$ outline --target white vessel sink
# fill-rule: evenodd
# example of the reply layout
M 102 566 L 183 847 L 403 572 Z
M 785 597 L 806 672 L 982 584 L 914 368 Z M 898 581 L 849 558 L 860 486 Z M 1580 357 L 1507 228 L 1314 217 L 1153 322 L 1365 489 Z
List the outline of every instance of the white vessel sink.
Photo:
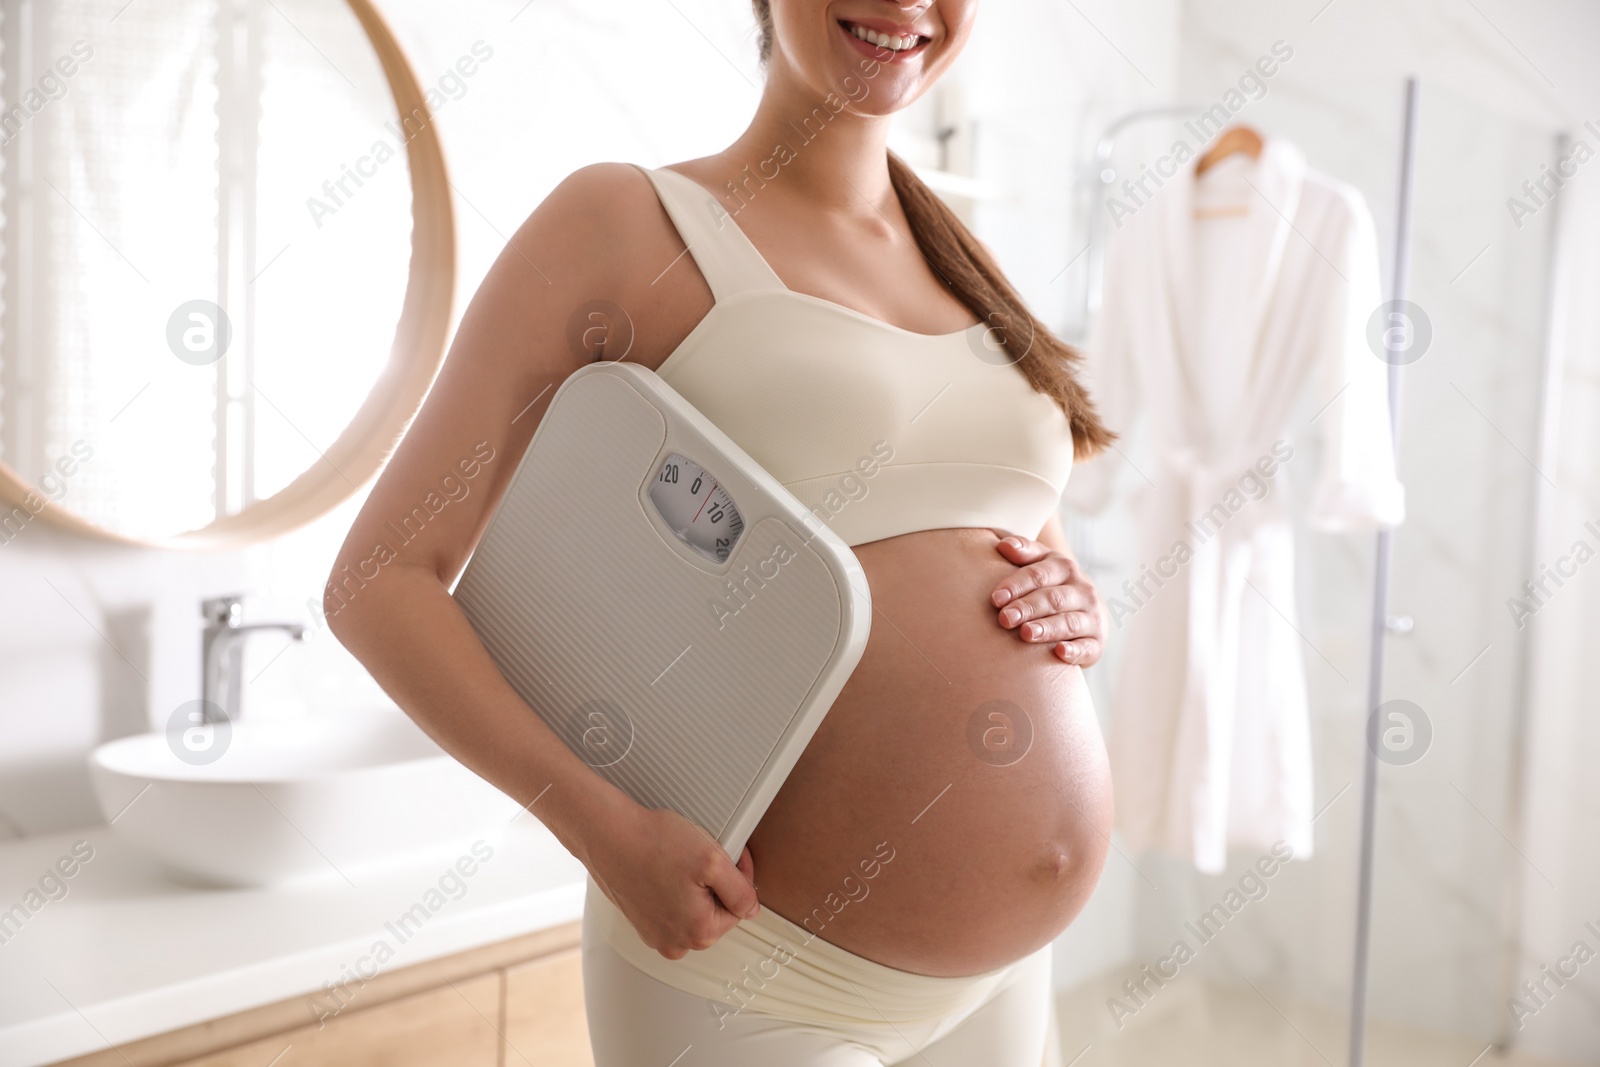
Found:
M 295 720 L 233 722 L 227 747 L 216 761 L 199 766 L 178 757 L 164 732 L 127 737 L 98 747 L 89 757 L 91 775 L 102 812 L 117 834 L 154 856 L 181 879 L 213 885 L 258 886 L 308 877 L 344 877 L 368 864 L 468 846 L 479 837 L 488 840 L 517 815 L 518 805 L 447 755 L 399 710 L 388 712 L 313 715 Z

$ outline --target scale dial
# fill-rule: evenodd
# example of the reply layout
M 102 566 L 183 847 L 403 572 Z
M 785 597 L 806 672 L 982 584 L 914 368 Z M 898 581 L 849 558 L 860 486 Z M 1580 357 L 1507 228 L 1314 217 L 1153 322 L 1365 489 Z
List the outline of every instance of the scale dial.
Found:
M 705 557 L 719 563 L 725 562 L 744 529 L 744 521 L 737 507 L 725 489 L 701 466 L 679 453 L 672 453 L 666 457 L 651 486 L 649 497 L 659 514 L 680 540 Z

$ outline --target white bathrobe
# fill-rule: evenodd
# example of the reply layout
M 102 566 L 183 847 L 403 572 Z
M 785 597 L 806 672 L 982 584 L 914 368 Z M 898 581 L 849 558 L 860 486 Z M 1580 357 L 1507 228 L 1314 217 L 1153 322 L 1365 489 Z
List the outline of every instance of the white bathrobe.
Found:
M 1223 871 L 1229 848 L 1264 850 L 1282 839 L 1301 857 L 1312 852 L 1313 791 L 1304 656 L 1309 655 L 1295 610 L 1293 549 L 1284 480 L 1318 475 L 1309 523 L 1325 530 L 1398 525 L 1405 509 L 1389 436 L 1385 365 L 1367 345 L 1367 320 L 1381 300 L 1374 222 L 1359 192 L 1308 169 L 1299 149 L 1274 138 L 1259 158 L 1228 156 L 1199 179 L 1185 166 L 1110 236 L 1103 301 L 1087 353 L 1087 384 L 1109 426 L 1126 435 L 1141 415 L 1153 459 L 1130 472 L 1128 440 L 1073 473 L 1067 501 L 1091 512 L 1107 503 L 1113 482 L 1132 485 L 1140 535 L 1129 586 L 1102 590 L 1115 619 L 1108 641 L 1124 643 L 1109 736 L 1118 827 L 1133 848 L 1154 847 L 1189 858 L 1202 871 Z M 1319 473 L 1302 469 L 1308 433 L 1320 435 L 1324 458 Z M 1289 425 L 1308 389 L 1312 425 Z

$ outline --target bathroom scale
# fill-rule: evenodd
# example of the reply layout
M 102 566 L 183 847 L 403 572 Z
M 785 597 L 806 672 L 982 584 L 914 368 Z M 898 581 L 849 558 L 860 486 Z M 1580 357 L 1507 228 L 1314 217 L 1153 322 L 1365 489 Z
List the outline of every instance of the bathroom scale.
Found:
M 865 650 L 872 616 L 867 579 L 851 549 L 751 457 L 656 374 L 635 364 L 615 361 L 589 364 L 567 377 L 556 393 L 452 594 L 508 682 L 565 743 L 600 775 L 646 807 L 672 809 L 701 826 L 735 859 Z

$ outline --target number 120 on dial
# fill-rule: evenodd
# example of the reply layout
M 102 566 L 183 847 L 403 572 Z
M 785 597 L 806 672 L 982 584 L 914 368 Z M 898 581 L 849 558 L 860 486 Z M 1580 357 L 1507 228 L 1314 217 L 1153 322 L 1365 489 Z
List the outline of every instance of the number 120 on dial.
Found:
M 666 457 L 651 487 L 649 498 L 663 519 L 680 540 L 702 555 L 717 562 L 724 562 L 744 529 L 743 517 L 729 495 L 711 475 L 695 462 L 676 452 Z

